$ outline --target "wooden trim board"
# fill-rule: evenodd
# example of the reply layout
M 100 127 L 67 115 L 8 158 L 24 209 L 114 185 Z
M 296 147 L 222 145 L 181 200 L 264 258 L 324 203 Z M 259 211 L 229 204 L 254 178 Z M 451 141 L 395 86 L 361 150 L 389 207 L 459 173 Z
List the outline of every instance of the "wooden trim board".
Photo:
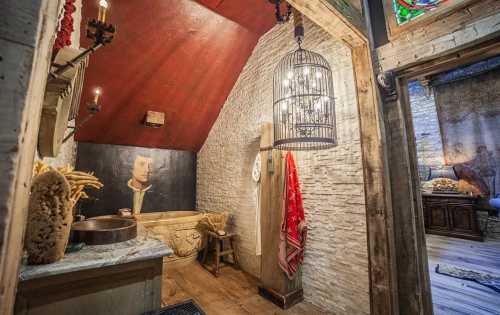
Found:
M 298 289 L 292 292 L 285 295 L 281 294 L 270 288 L 259 286 L 258 291 L 261 296 L 272 302 L 276 305 L 285 310 L 303 301 L 304 299 L 303 293 L 303 289 Z

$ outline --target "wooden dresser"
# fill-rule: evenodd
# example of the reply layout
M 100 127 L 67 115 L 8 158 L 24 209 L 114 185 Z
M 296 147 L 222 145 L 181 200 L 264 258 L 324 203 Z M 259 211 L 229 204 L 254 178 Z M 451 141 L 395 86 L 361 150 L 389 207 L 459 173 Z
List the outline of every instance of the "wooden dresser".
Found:
M 422 193 L 424 217 L 426 233 L 480 241 L 483 241 L 483 236 L 480 230 L 476 213 L 476 205 L 478 200 L 476 197 L 465 195 L 442 194 Z

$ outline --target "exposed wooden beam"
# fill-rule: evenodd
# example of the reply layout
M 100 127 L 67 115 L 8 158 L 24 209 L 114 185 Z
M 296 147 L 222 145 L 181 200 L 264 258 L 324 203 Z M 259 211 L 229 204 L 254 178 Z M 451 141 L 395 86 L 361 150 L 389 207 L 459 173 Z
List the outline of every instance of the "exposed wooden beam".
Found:
M 366 29 L 363 17 L 360 12 L 349 3 L 343 0 L 286 0 L 293 6 L 300 11 L 311 20 L 334 36 L 336 38 L 341 40 L 348 46 L 353 47 L 367 44 Z
M 355 75 L 360 124 L 366 208 L 370 280 L 370 290 L 371 314 L 399 314 L 396 267 L 394 257 L 396 256 L 393 230 L 393 213 L 391 205 L 389 173 L 386 156 L 385 131 L 384 122 L 379 105 L 369 46 L 358 46 L 353 49 L 353 64 Z

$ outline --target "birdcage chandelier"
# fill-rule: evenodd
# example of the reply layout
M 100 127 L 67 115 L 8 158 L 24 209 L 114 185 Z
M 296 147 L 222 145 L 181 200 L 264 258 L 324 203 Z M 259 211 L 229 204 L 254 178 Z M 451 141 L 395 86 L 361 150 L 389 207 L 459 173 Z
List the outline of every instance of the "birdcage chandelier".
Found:
M 286 55 L 275 68 L 273 82 L 274 86 L 273 109 L 274 131 L 274 145 L 275 149 L 296 151 L 329 149 L 337 144 L 336 129 L 335 103 L 332 72 L 329 64 L 325 58 L 319 54 L 302 48 L 301 46 L 304 34 L 303 22 L 299 12 L 294 9 L 295 37 L 298 44 L 298 49 Z

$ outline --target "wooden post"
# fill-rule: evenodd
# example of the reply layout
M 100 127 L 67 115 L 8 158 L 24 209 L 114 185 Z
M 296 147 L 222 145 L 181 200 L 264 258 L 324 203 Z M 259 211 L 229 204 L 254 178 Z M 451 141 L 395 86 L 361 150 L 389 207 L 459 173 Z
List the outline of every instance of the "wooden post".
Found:
M 391 194 L 387 160 L 386 158 L 385 129 L 383 119 L 379 105 L 369 49 L 367 45 L 354 47 L 352 51 L 353 65 L 355 73 L 358 107 L 360 123 L 366 207 L 370 277 L 370 297 L 372 314 L 399 314 L 396 262 L 394 258 L 396 254 L 393 230 L 393 213 L 391 205 Z
M 270 300 L 277 305 L 284 309 L 288 308 L 303 300 L 303 296 L 301 276 L 300 270 L 294 280 L 290 281 L 284 272 L 280 269 L 278 257 L 282 216 L 282 210 L 285 167 L 284 159 L 281 151 L 272 149 L 273 128 L 272 124 L 266 124 L 263 128 L 261 142 L 261 159 L 262 163 L 261 172 L 261 220 L 262 242 L 261 275 L 261 281 L 262 285 L 259 288 L 259 294 Z M 270 164 L 269 158 L 273 159 Z
M 390 171 L 390 184 L 392 193 L 392 203 L 394 226 L 395 243 L 397 255 L 397 276 L 401 314 L 433 314 L 433 310 L 425 238 L 425 232 L 416 157 L 416 148 L 414 131 L 412 126 L 407 83 L 403 80 L 397 80 L 395 86 L 395 99 L 384 101 L 384 111 L 386 127 L 390 132 L 388 139 L 388 159 L 391 166 Z

